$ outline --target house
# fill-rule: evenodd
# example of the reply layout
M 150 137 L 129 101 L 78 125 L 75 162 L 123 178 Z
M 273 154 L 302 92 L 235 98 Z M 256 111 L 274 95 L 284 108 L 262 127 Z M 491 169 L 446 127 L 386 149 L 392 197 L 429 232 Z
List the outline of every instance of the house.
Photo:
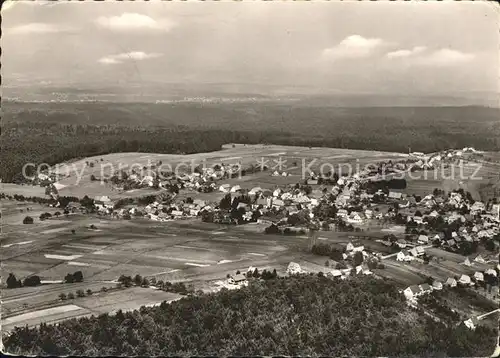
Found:
M 485 274 L 495 276 L 493 277 L 497 277 L 497 274 L 496 270 L 492 269 L 487 269 L 485 272 Z
M 298 274 L 303 273 L 303 271 L 300 266 L 300 265 L 294 262 L 290 262 L 287 268 L 287 273 L 290 275 Z
M 114 205 L 110 198 L 107 196 L 96 196 L 94 199 L 94 205 L 100 210 L 109 208 L 113 208 Z
M 421 294 L 422 292 L 419 286 L 415 285 L 414 285 L 407 287 L 403 292 L 404 296 L 409 300 L 413 299 Z
M 336 215 L 339 217 L 344 218 L 348 216 L 348 211 L 345 209 L 340 209 L 338 210 Z
M 463 263 L 462 264 L 466 266 L 470 266 L 468 267 L 472 266 L 472 265 L 468 257 L 467 257 Z
M 363 221 L 363 219 L 360 213 L 356 212 L 351 212 L 351 213 L 348 218 L 347 221 L 351 223 L 362 223 Z
M 352 251 L 355 252 L 362 252 L 364 251 L 364 247 L 362 244 L 361 246 L 355 247 L 353 247 Z
M 427 235 L 419 235 L 418 239 L 417 240 L 418 243 L 421 244 L 427 244 L 429 243 L 429 239 Z
M 483 211 L 484 209 L 485 211 L 485 204 L 479 201 L 476 201 L 470 208 L 471 213 L 478 213 Z
M 346 251 L 352 251 L 354 249 L 354 245 L 353 244 L 349 242 L 346 247 Z
M 443 289 L 443 285 L 439 280 L 438 282 L 437 280 L 433 282 L 432 287 L 435 290 L 441 290 Z
M 458 282 L 464 285 L 470 285 L 471 283 L 471 278 L 467 275 L 463 274 L 460 278 Z
M 466 327 L 472 330 L 476 330 L 475 329 L 478 325 L 478 320 L 475 316 L 464 321 L 463 322 Z
M 482 263 L 486 263 L 485 259 L 480 255 L 479 255 L 475 257 L 474 260 L 475 262 Z
M 241 186 L 240 185 L 237 185 L 233 186 L 230 190 L 231 193 L 234 193 L 242 190 Z
M 257 223 L 262 224 L 270 225 L 272 224 L 276 224 L 279 220 L 278 218 L 265 215 L 263 216 L 262 216 L 257 219 Z
M 371 219 L 373 216 L 373 211 L 368 209 L 366 209 L 364 213 L 367 219 Z
M 342 276 L 342 272 L 340 270 L 334 269 L 335 270 L 331 270 L 328 274 L 335 278 L 338 278 Z
M 255 205 L 259 206 L 262 205 L 264 207 L 270 207 L 272 204 L 272 200 L 273 199 L 269 198 L 260 197 L 256 200 Z
M 230 185 L 228 184 L 223 184 L 219 187 L 219 191 L 224 193 L 228 193 L 230 190 Z
M 456 246 L 457 243 L 456 242 L 454 239 L 450 239 L 446 241 L 447 245 L 451 247 Z
M 171 213 L 171 215 L 175 217 L 179 217 L 183 216 L 184 212 L 183 214 L 183 211 L 177 210 L 172 210 Z
M 393 191 L 389 191 L 388 198 L 393 199 L 401 199 L 402 197 L 402 192 Z
M 422 293 L 427 293 L 432 291 L 432 287 L 427 283 L 425 283 L 420 285 L 419 284 L 420 290 L 421 288 Z
M 250 195 L 254 195 L 260 192 L 262 192 L 262 188 L 260 187 L 255 187 L 251 189 L 248 193 Z
M 405 248 L 408 244 L 406 240 L 404 239 L 397 239 L 396 244 L 399 248 Z
M 405 261 L 406 256 L 407 256 L 405 252 L 401 251 L 397 253 L 396 258 L 397 261 Z
M 229 283 L 237 285 L 242 284 L 244 284 L 247 280 L 246 276 L 240 273 L 230 277 L 229 279 Z
M 274 199 L 272 202 L 272 206 L 278 208 L 285 206 L 285 202 L 283 200 L 279 199 Z
M 316 185 L 318 184 L 318 180 L 316 179 L 309 178 L 308 180 L 307 178 L 306 184 L 309 185 Z
M 445 283 L 445 285 L 452 287 L 456 287 L 457 285 L 457 281 L 453 278 L 449 277 Z
M 425 254 L 425 251 L 423 247 L 419 246 L 412 248 L 410 251 L 411 254 L 415 257 L 421 256 Z
M 409 252 L 405 250 L 406 251 L 401 251 L 397 253 L 396 260 L 399 261 L 408 262 L 413 260 L 414 258 Z
M 484 280 L 484 276 L 482 272 L 476 271 L 474 274 L 474 279 L 478 282 L 483 282 Z

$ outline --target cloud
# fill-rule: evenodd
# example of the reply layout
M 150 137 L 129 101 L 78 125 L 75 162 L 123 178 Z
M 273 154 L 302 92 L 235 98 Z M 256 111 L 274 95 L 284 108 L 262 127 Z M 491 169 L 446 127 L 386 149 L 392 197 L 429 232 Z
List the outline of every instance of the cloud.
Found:
M 349 58 L 357 58 L 366 57 L 373 53 L 376 49 L 385 44 L 383 40 L 379 38 L 365 38 L 359 35 L 352 35 L 347 37 L 343 40 L 337 45 L 333 47 L 324 49 L 322 55 L 326 58 L 330 59 Z
M 134 51 L 130 52 L 124 53 L 119 54 L 106 56 L 99 59 L 98 62 L 102 64 L 112 65 L 113 64 L 118 64 L 123 63 L 127 61 L 139 61 L 148 59 L 155 58 L 162 56 L 162 54 L 158 53 L 147 53 L 140 51 Z
M 410 50 L 405 49 L 401 50 L 393 51 L 386 54 L 386 57 L 390 59 L 399 58 L 405 58 L 417 55 L 421 53 L 427 49 L 423 46 L 417 46 Z
M 118 16 L 113 16 L 107 17 L 101 16 L 96 20 L 96 24 L 101 27 L 116 31 L 136 31 L 140 30 L 159 31 L 169 31 L 175 26 L 174 22 L 163 19 L 158 21 L 146 15 L 135 13 L 124 13 Z
M 468 62 L 474 59 L 476 55 L 469 53 L 467 53 L 451 49 L 444 48 L 433 52 L 427 56 L 420 59 L 420 64 L 427 65 L 434 65 L 439 66 L 452 65 L 464 63 Z
M 403 60 L 404 58 L 405 63 L 412 65 L 431 66 L 449 66 L 468 62 L 475 58 L 475 54 L 468 53 L 446 48 L 431 51 L 427 51 L 426 47 L 418 46 L 410 50 L 399 50 L 390 52 L 386 54 L 386 58 L 393 60 L 398 59 Z
M 47 23 L 31 23 L 27 24 L 9 28 L 8 32 L 12 34 L 39 34 L 56 33 L 67 32 L 71 31 L 71 28 L 64 26 Z

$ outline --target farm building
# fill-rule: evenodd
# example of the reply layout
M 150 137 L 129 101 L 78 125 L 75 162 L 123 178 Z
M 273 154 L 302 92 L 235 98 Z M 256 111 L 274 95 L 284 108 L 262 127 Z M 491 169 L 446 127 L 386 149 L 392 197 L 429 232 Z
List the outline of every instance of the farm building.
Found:
M 475 317 L 473 317 L 468 319 L 463 322 L 466 327 L 474 331 L 478 324 L 478 319 Z
M 432 291 L 432 287 L 429 284 L 425 283 L 418 286 L 420 287 L 420 288 L 423 293 L 427 293 Z
M 419 235 L 418 239 L 417 240 L 418 243 L 421 244 L 427 244 L 429 243 L 429 239 L 427 235 Z
M 482 272 L 476 271 L 474 274 L 474 279 L 479 282 L 485 281 L 484 280 L 484 276 Z
M 415 285 L 414 285 L 407 287 L 403 292 L 404 295 L 408 300 L 413 299 L 421 294 L 422 292 L 419 286 Z
M 290 275 L 303 273 L 303 271 L 300 266 L 300 265 L 294 262 L 290 262 L 287 268 L 287 273 L 290 274 Z
M 94 205 L 100 210 L 104 209 L 113 208 L 114 205 L 110 198 L 107 196 L 96 196 L 94 199 Z
M 457 285 L 457 281 L 453 278 L 448 278 L 446 282 L 444 283 L 448 286 L 452 287 L 456 287 Z
M 241 186 L 240 185 L 237 185 L 233 186 L 230 190 L 231 193 L 234 193 L 242 190 Z
M 443 289 L 443 285 L 439 280 L 438 282 L 437 280 L 433 282 L 432 287 L 435 290 L 441 290 Z
M 467 275 L 463 274 L 460 278 L 458 282 L 464 285 L 470 285 L 471 283 L 471 278 Z
M 229 283 L 233 284 L 237 284 L 237 285 L 245 283 L 247 280 L 246 276 L 240 273 L 230 277 L 229 279 Z

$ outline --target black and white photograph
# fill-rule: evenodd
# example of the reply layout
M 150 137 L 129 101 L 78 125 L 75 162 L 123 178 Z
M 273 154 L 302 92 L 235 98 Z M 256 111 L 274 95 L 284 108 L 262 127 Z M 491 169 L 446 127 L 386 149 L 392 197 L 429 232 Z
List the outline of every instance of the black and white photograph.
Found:
M 157 1 L 7 1 L 1 8 L 0 293 L 1 353 L 18 356 L 217 357 L 286 356 L 322 357 L 500 357 L 499 333 L 500 163 L 500 7 L 494 1 Z

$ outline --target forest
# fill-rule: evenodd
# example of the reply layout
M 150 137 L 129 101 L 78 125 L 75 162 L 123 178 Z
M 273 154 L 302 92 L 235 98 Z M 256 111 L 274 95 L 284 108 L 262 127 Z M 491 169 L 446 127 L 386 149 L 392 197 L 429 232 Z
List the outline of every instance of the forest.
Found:
M 425 152 L 469 146 L 484 150 L 500 150 L 500 110 L 486 107 L 417 107 L 343 108 L 302 104 L 261 103 L 243 104 L 196 104 L 112 103 L 15 103 L 6 101 L 2 106 L 3 115 L 1 160 L 2 164 L 1 178 L 3 182 L 14 182 L 20 180 L 22 167 L 27 163 L 43 163 L 54 164 L 71 159 L 117 152 L 195 153 L 219 150 L 222 144 L 234 142 L 249 144 L 272 144 L 327 147 L 404 152 L 409 150 Z
M 253 279 L 248 286 L 238 290 L 222 290 L 217 293 L 192 295 L 175 302 L 128 312 L 119 311 L 114 315 L 105 314 L 65 321 L 56 325 L 43 324 L 37 328 L 17 328 L 3 340 L 5 350 L 13 354 L 36 355 L 137 356 L 231 356 L 283 355 L 292 356 L 416 356 L 422 357 L 465 356 L 490 356 L 496 343 L 496 330 L 480 326 L 474 332 L 461 325 L 438 323 L 418 310 L 406 305 L 404 298 L 391 282 L 367 277 L 358 277 L 345 281 L 335 281 L 320 274 L 263 280 Z

